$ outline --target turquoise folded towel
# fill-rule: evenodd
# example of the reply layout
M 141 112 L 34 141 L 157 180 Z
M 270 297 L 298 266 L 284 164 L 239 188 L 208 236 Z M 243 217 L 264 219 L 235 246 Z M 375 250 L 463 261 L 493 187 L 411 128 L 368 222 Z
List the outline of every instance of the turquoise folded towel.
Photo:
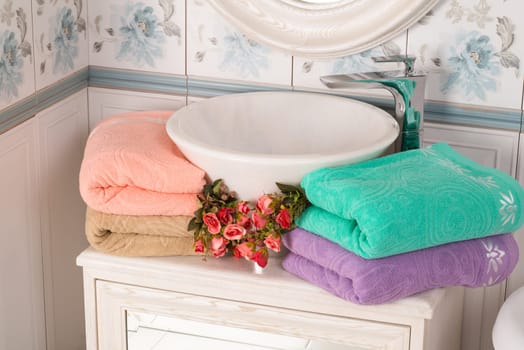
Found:
M 446 144 L 441 143 L 425 148 L 403 152 L 364 162 L 336 168 L 323 168 L 306 175 L 300 183 L 312 205 L 295 221 L 299 227 L 324 237 L 365 258 L 379 258 L 458 241 L 514 231 L 524 224 L 522 205 L 524 201 L 524 190 L 512 177 L 496 169 L 485 167 L 459 154 Z

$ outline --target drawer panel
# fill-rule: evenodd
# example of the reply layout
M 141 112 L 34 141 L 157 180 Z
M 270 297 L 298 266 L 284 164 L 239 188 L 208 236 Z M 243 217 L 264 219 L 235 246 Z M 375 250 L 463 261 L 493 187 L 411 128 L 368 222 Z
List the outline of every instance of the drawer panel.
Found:
M 189 344 L 194 348 L 265 349 L 291 349 L 338 350 L 385 349 L 392 350 L 409 349 L 410 327 L 299 311 L 200 296 L 103 281 L 96 281 L 98 336 L 99 350 L 138 349 L 139 344 L 157 339 L 156 348 L 187 349 Z

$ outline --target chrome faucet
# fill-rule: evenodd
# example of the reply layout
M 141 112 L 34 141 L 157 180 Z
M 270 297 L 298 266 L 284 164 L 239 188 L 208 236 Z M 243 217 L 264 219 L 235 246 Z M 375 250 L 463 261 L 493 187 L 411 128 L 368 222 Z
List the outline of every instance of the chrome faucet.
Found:
M 426 76 L 422 74 L 415 74 L 414 69 L 415 56 L 390 56 L 374 57 L 373 60 L 378 63 L 393 62 L 399 62 L 404 64 L 404 69 L 400 70 L 377 72 L 347 74 L 329 75 L 320 77 L 321 82 L 330 89 L 384 89 L 388 91 L 393 95 L 395 108 L 395 117 L 400 127 L 401 133 L 395 144 L 395 152 L 410 149 L 405 146 L 405 138 L 410 137 L 418 140 L 422 138 L 424 114 L 425 86 L 425 82 Z M 416 84 L 412 95 L 406 104 L 403 96 L 398 89 L 390 85 L 386 85 L 386 81 L 396 80 L 397 79 L 405 79 L 413 81 Z M 404 120 L 407 107 L 414 108 L 418 113 L 419 120 L 415 127 L 404 125 Z M 418 148 L 420 141 L 412 148 Z

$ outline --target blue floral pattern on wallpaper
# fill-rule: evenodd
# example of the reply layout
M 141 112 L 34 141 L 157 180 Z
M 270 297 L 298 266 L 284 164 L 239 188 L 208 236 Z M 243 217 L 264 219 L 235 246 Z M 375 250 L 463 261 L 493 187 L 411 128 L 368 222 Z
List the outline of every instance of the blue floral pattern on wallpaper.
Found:
M 450 25 L 458 25 L 464 22 L 471 24 L 478 29 L 466 31 L 457 30 L 454 42 L 449 45 L 440 57 L 431 57 L 430 61 L 436 66 L 442 68 L 440 90 L 443 95 L 459 93 L 469 101 L 476 99 L 486 101 L 488 91 L 497 92 L 497 84 L 504 70 L 513 70 L 517 80 L 520 75 L 520 58 L 512 50 L 515 39 L 515 26 L 509 16 L 495 17 L 491 15 L 492 8 L 486 0 L 480 0 L 475 6 L 469 7 L 462 5 L 458 0 L 454 0 L 449 2 L 445 16 Z M 488 31 L 493 26 L 495 20 L 495 32 Z
M 27 30 L 27 15 L 21 7 L 13 11 L 12 9 L 13 1 L 7 1 L 0 12 L 0 22 L 10 27 L 16 23 L 17 29 L 11 28 L 5 29 L 0 35 L 0 100 L 8 102 L 19 96 L 19 88 L 24 82 L 23 68 L 24 64 L 24 58 L 28 58 L 31 64 L 32 60 L 32 45 L 26 40 Z
M 496 91 L 496 78 L 500 73 L 500 63 L 496 54 L 496 50 L 488 36 L 475 31 L 466 34 L 457 36 L 455 45 L 451 45 L 449 50 L 450 54 L 447 59 L 447 64 L 452 72 L 446 75 L 441 90 L 444 94 L 448 93 L 454 88 L 458 88 L 462 90 L 464 96 L 468 98 L 475 96 L 483 101 L 486 97 L 484 92 L 489 91 Z
M 372 58 L 382 56 L 395 56 L 400 54 L 400 47 L 393 42 L 388 42 L 388 43 L 361 53 L 336 59 L 333 63 L 332 69 L 332 73 L 338 74 L 339 73 L 368 72 L 377 70 L 377 62 L 376 64 Z
M 245 36 L 237 32 L 230 32 L 222 38 L 224 52 L 222 61 L 219 67 L 220 70 L 225 71 L 232 71 L 237 73 L 244 77 L 259 77 L 259 70 L 269 68 L 269 64 L 268 57 L 270 50 L 254 41 L 249 39 Z
M 193 56 L 193 61 L 203 66 L 208 65 L 215 65 L 221 73 L 243 79 L 262 79 L 262 73 L 274 68 L 271 61 L 273 52 L 269 47 L 260 44 L 240 32 L 234 27 L 225 21 L 211 8 L 204 1 L 198 0 L 193 0 L 188 8 L 193 8 L 192 13 L 199 13 L 193 18 L 189 18 L 188 21 L 193 32 L 195 40 L 199 43 L 194 46 L 197 48 Z
M 118 24 L 102 29 L 100 25 L 103 15 L 97 15 L 94 20 L 96 32 L 99 38 L 93 45 L 94 52 L 99 52 L 104 49 L 106 42 L 118 43 L 118 47 L 115 57 L 117 60 L 129 62 L 138 67 L 148 66 L 151 67 L 156 67 L 156 61 L 164 56 L 164 46 L 166 42 L 166 37 L 177 37 L 180 44 L 181 36 L 181 32 L 180 28 L 172 19 L 175 12 L 174 0 L 158 0 L 163 13 L 161 17 L 156 14 L 154 8 L 141 2 L 135 2 L 129 1 L 123 9 L 117 6 L 112 6 L 113 18 L 118 18 L 111 23 L 118 22 Z M 118 15 L 118 13 L 123 13 L 123 15 Z
M 153 8 L 149 6 L 145 6 L 141 3 L 133 5 L 131 3 L 128 9 L 128 14 L 126 18 L 122 17 L 119 31 L 122 36 L 122 40 L 120 44 L 120 48 L 116 58 L 130 61 L 139 66 L 143 66 L 146 62 L 150 66 L 154 66 L 154 59 L 162 56 L 162 44 L 164 41 L 164 35 L 157 24 L 158 20 L 157 16 L 153 12 Z
M 352 55 L 337 58 L 329 62 L 330 67 L 327 70 L 332 74 L 337 74 L 358 73 L 375 71 L 379 68 L 373 59 L 373 57 L 386 56 L 395 56 L 401 53 L 400 47 L 394 42 L 390 41 L 382 45 L 360 53 Z M 309 73 L 315 63 L 314 61 L 305 61 L 302 66 L 302 73 Z
M 23 61 L 18 53 L 18 42 L 15 37 L 15 33 L 7 30 L 2 34 L 0 36 L 0 46 L 2 49 L 0 60 L 0 94 L 7 99 L 10 99 L 18 96 L 18 86 L 23 83 L 23 78 L 21 70 L 23 66 Z
M 78 34 L 75 28 L 75 20 L 71 8 L 64 7 L 59 10 L 55 19 L 56 23 L 52 30 L 54 31 L 52 36 L 54 45 L 54 62 L 53 73 L 66 73 L 74 69 L 74 60 L 78 55 Z
M 45 4 L 43 0 L 37 0 L 38 5 L 37 12 L 37 16 L 42 16 L 46 11 L 50 11 L 49 24 L 49 32 L 47 37 L 42 33 L 39 39 L 40 48 L 42 55 L 42 59 L 39 66 L 40 74 L 44 74 L 49 68 L 49 62 L 52 61 L 52 71 L 55 75 L 68 73 L 75 69 L 75 59 L 79 54 L 79 36 L 82 32 L 85 36 L 86 27 L 86 20 L 82 17 L 84 11 L 83 0 L 73 0 L 74 9 L 64 5 L 60 6 L 57 1 L 50 2 L 49 4 Z

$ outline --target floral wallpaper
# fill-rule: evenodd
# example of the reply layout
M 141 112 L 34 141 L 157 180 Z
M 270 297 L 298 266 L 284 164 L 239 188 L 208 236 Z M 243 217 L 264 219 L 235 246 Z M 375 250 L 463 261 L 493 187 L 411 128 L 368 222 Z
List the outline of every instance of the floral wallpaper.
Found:
M 0 4 L 0 110 L 8 105 L 32 94 L 34 90 L 33 51 L 32 40 L 31 13 L 31 4 L 30 0 L 13 2 L 13 0 L 2 0 Z
M 90 64 L 95 65 L 170 73 L 175 74 L 185 74 L 185 35 L 183 31 L 185 24 L 185 4 L 183 0 L 152 0 L 148 1 L 120 1 L 98 2 L 92 4 L 89 11 L 90 27 Z
M 188 0 L 187 4 L 188 8 L 187 25 L 188 30 L 187 55 L 187 75 L 192 76 L 209 77 L 230 80 L 234 80 L 291 86 L 292 64 L 292 56 L 275 51 L 248 38 L 224 20 L 203 0 Z
M 408 51 L 418 56 L 417 68 L 428 73 L 428 89 L 427 98 L 440 101 L 520 109 L 522 94 L 522 80 L 521 61 L 524 56 L 524 24 L 520 15 L 524 9 L 524 2 L 513 0 L 450 0 L 441 2 L 424 21 L 418 24 L 409 31 Z M 428 41 L 429 36 L 432 40 Z
M 298 88 L 326 89 L 319 80 L 319 76 L 334 74 L 361 73 L 365 72 L 398 70 L 404 69 L 403 65 L 395 63 L 376 63 L 373 59 L 374 57 L 399 55 L 405 53 L 406 32 L 397 38 L 380 46 L 355 55 L 346 56 L 328 60 L 313 60 L 305 58 L 294 57 L 294 74 L 293 85 Z M 382 94 L 378 89 L 368 93 L 375 95 L 380 95 L 391 96 L 387 93 Z
M 33 0 L 33 15 L 35 39 L 36 88 L 40 89 L 61 79 L 88 64 L 87 57 L 85 53 L 87 46 L 86 15 L 87 17 L 86 0 Z

